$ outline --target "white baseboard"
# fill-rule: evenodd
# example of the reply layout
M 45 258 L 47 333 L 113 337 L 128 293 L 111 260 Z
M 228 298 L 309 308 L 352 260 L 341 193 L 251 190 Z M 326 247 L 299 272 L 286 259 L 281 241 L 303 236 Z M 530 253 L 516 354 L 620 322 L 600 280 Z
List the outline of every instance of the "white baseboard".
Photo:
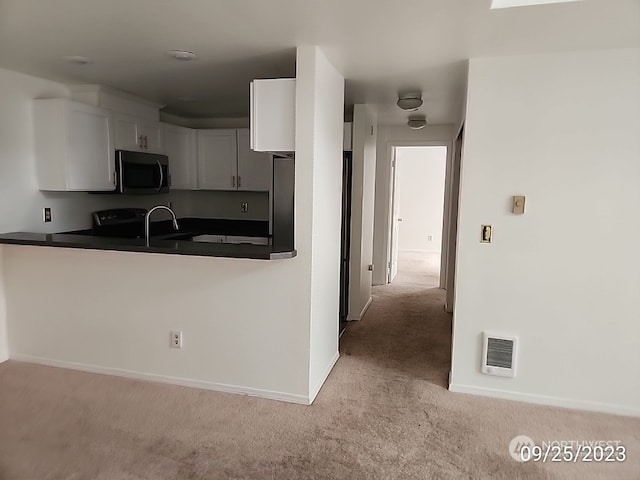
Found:
M 604 403 L 557 397 L 533 394 L 528 394 L 497 389 L 488 388 L 457 384 L 450 384 L 448 389 L 452 392 L 469 394 L 523 402 L 551 406 L 583 410 L 635 417 L 640 417 L 640 408 L 621 405 Z
M 315 399 L 325 382 L 339 358 L 339 352 L 336 352 L 334 356 L 329 363 L 324 373 L 320 379 L 314 387 L 310 389 L 309 401 L 309 405 L 311 405 Z
M 274 400 L 306 405 L 311 403 L 309 397 L 305 396 L 241 386 L 231 385 L 199 380 L 132 371 L 114 368 L 98 366 L 19 354 L 11 354 L 10 360 L 18 361 L 99 374 L 103 374 L 161 383 L 183 386 L 227 393 L 240 394 Z
M 353 316 L 349 315 L 347 319 L 349 321 L 358 321 L 362 319 L 372 302 L 373 298 L 374 297 L 369 297 L 369 298 L 367 302 L 362 310 L 358 316 Z

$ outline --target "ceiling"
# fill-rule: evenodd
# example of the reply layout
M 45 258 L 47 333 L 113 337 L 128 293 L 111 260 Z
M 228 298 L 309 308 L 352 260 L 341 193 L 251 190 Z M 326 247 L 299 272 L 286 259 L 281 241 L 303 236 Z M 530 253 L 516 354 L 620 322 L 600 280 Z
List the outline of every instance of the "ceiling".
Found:
M 432 124 L 456 122 L 460 115 L 464 96 L 468 58 L 476 57 L 601 48 L 640 47 L 640 0 L 596 0 L 490 10 L 491 0 L 35 0 L 0 0 L 0 67 L 68 83 L 98 83 L 118 88 L 167 105 L 166 111 L 188 117 L 235 117 L 248 115 L 248 84 L 251 79 L 295 76 L 295 46 L 303 44 L 319 45 L 346 79 L 346 104 L 367 103 L 376 104 L 381 124 L 406 122 L 406 114 L 394 106 L 399 90 L 422 89 L 425 102 L 421 110 Z M 194 51 L 199 57 L 190 63 L 172 59 L 165 53 L 173 48 Z M 61 57 L 80 54 L 93 60 L 87 65 L 70 64 Z

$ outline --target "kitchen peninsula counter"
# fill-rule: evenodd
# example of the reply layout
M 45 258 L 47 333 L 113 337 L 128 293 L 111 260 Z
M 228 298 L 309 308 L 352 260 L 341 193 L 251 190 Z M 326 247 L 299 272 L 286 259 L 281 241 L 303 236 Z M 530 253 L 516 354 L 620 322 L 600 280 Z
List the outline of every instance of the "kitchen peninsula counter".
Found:
M 13 232 L 15 233 L 0 234 L 0 244 L 26 245 L 69 248 L 138 252 L 166 254 L 254 259 L 271 260 L 292 258 L 296 256 L 296 250 L 290 247 L 274 245 L 262 245 L 219 243 L 184 240 L 166 239 L 164 235 L 151 237 L 148 247 L 144 238 L 121 238 L 65 233 L 56 233 L 52 234 L 24 232 Z

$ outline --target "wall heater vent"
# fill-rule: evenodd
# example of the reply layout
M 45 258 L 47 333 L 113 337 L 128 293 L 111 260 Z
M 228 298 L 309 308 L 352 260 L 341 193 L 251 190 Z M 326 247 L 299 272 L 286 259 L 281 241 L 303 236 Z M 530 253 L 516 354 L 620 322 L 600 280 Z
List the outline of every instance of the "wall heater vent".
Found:
M 518 338 L 514 337 L 484 333 L 483 344 L 483 351 L 481 372 L 485 374 L 507 377 L 515 377 L 516 369 L 516 359 Z

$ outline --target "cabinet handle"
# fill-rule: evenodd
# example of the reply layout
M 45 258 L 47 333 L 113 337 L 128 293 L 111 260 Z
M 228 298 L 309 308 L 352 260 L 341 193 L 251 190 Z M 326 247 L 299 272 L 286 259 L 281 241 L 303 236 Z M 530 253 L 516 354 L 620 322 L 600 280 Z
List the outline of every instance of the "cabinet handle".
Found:
M 234 176 L 232 176 L 232 187 L 235 188 L 236 186 L 236 177 Z
M 238 188 L 242 187 L 241 186 L 241 176 L 238 176 Z
M 138 145 L 142 150 L 144 147 L 143 140 L 143 136 L 141 135 L 139 135 L 138 140 Z

